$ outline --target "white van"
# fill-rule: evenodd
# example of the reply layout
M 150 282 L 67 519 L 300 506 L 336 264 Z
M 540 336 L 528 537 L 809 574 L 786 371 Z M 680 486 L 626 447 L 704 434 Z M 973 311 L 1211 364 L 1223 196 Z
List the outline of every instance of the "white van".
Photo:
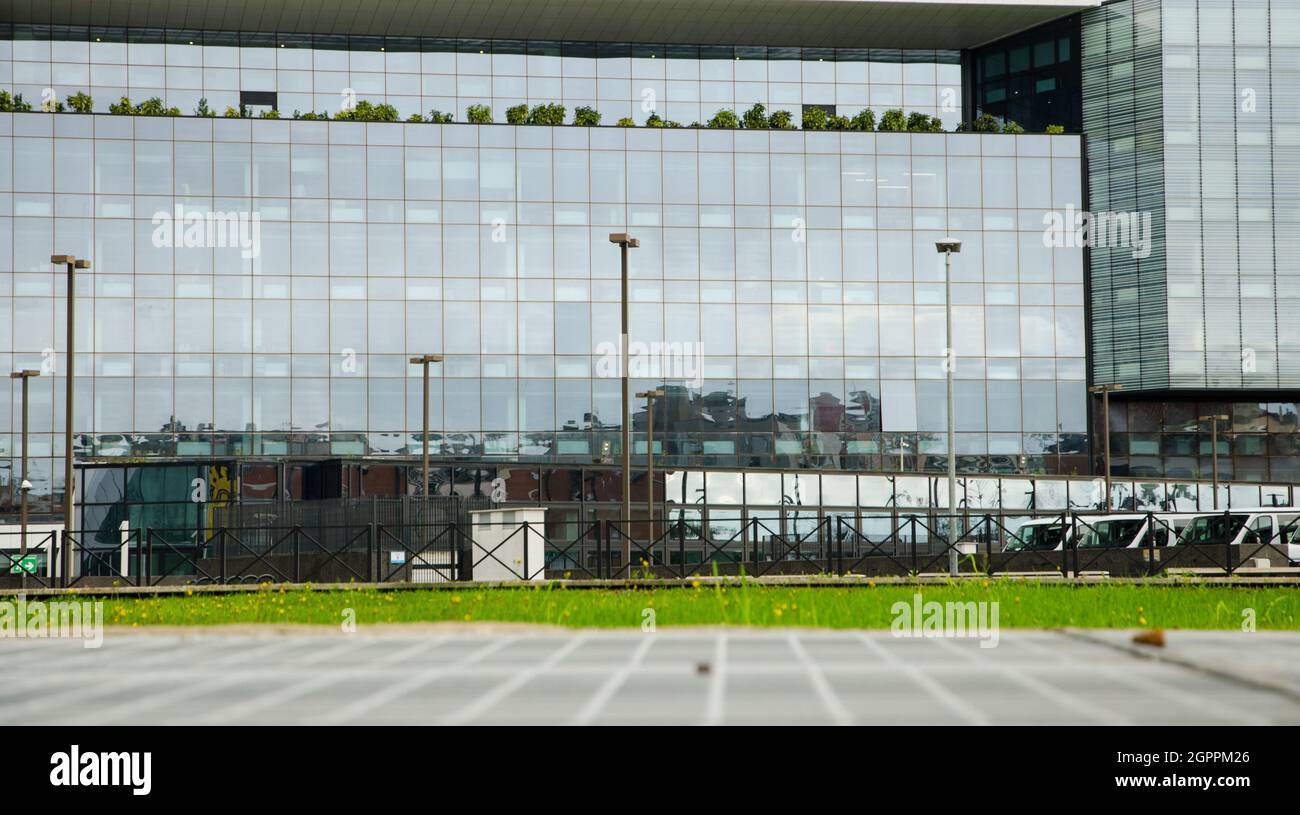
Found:
M 1161 547 L 1175 544 L 1181 531 L 1192 516 L 1184 514 L 1160 513 L 1130 513 L 1099 516 L 1076 517 L 1076 532 L 1079 549 Z
M 1064 525 L 1059 517 L 1030 520 L 1024 523 L 1009 538 L 1003 550 L 1009 552 L 1030 551 L 1059 551 L 1066 537 Z
M 1255 548 L 1270 544 L 1287 553 L 1288 559 L 1293 566 L 1300 561 L 1300 509 L 1271 507 L 1267 508 L 1236 508 L 1226 511 L 1190 515 L 1177 541 L 1178 545 L 1229 545 Z

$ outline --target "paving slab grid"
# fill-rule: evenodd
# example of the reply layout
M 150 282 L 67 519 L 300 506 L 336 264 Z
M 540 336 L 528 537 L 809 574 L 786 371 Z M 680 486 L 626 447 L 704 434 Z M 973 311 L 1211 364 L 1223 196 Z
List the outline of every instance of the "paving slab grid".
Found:
M 445 631 L 365 633 L 193 634 L 107 635 L 101 649 L 87 649 L 76 640 L 0 640 L 0 725 L 19 724 L 810 724 L 1300 724 L 1300 633 L 1171 632 L 1166 649 L 1133 646 L 1128 632 L 1002 631 L 996 648 L 980 648 L 978 639 L 893 637 L 888 631 L 689 629 L 637 631 Z

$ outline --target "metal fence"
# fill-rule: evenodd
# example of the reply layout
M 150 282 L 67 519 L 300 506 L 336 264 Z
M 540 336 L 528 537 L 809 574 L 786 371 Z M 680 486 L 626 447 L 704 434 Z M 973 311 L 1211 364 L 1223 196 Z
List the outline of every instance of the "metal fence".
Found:
M 367 513 L 347 524 L 328 514 L 305 524 L 294 516 L 266 512 L 250 525 L 222 525 L 203 531 L 166 528 L 123 529 L 114 541 L 90 531 L 29 533 L 25 554 L 14 531 L 0 532 L 0 588 L 41 587 L 152 586 L 181 584 L 446 582 L 467 580 L 618 579 L 726 574 L 758 576 L 803 574 L 900 576 L 948 573 L 953 552 L 961 575 L 1079 575 L 1154 576 L 1174 570 L 1233 576 L 1262 563 L 1274 571 L 1290 564 L 1289 546 L 1298 520 L 1266 535 L 1248 533 L 1241 544 L 1230 513 L 1224 512 L 1223 534 L 1192 544 L 1182 543 L 1170 521 L 1154 513 L 1129 516 L 1146 531 L 1136 545 L 1109 545 L 1096 531 L 1097 516 L 1063 513 L 1047 521 L 1061 531 L 1058 542 L 1029 546 L 996 515 L 960 518 L 961 532 L 949 539 L 944 518 L 891 515 L 825 518 L 796 530 L 757 516 L 722 534 L 686 520 L 562 523 L 471 522 L 465 508 L 442 507 L 443 517 L 392 507 Z M 250 521 L 244 513 L 222 519 Z

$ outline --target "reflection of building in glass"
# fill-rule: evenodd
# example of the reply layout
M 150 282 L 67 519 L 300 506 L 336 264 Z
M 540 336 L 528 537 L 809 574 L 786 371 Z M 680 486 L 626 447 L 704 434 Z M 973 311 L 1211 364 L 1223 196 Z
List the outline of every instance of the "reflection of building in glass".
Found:
M 95 289 L 95 368 L 86 378 L 90 456 L 409 455 L 419 439 L 420 379 L 409 377 L 405 356 L 426 347 L 447 355 L 433 386 L 435 455 L 589 463 L 606 433 L 617 432 L 618 380 L 595 376 L 598 346 L 617 339 L 617 261 L 594 218 L 658 219 L 664 225 L 643 227 L 632 267 L 632 326 L 651 340 L 702 344 L 704 377 L 699 387 L 667 380 L 656 427 L 669 463 L 872 467 L 899 435 L 917 435 L 918 467 L 930 467 L 944 423 L 938 365 L 942 342 L 941 266 L 927 249 L 943 221 L 929 221 L 933 205 L 946 204 L 948 226 L 972 247 L 957 282 L 964 411 L 958 422 L 963 467 L 979 469 L 997 442 L 1028 453 L 1044 433 L 1037 468 L 1061 471 L 1060 439 L 1084 435 L 1081 251 L 1045 249 L 1037 233 L 984 213 L 994 202 L 1034 205 L 1079 201 L 1078 141 L 1075 137 L 731 132 L 261 121 L 163 121 L 167 131 L 147 132 L 129 117 L 109 117 L 112 126 L 133 125 L 134 143 L 96 133 L 54 141 L 14 136 L 14 149 L 35 154 L 65 142 L 85 153 L 99 190 L 125 192 L 142 184 L 148 164 L 118 162 L 118 143 L 171 151 L 170 202 L 185 188 L 285 202 L 284 221 L 263 220 L 261 257 L 240 259 L 237 248 L 158 249 L 125 236 L 148 231 L 145 219 L 94 218 L 86 223 L 102 247 L 95 279 L 115 268 L 135 268 L 130 287 Z M 16 339 L 25 354 L 53 331 L 54 300 L 13 298 L 30 333 Z M 312 211 L 347 215 L 335 194 L 360 194 L 367 210 L 404 213 L 405 223 L 310 220 Z M 524 215 L 498 242 L 492 226 L 474 223 L 499 211 Z M 21 278 L 34 280 L 40 261 L 25 241 L 16 248 Z M 50 219 L 14 217 L 15 231 L 43 229 Z M 39 190 L 46 182 L 24 173 L 14 184 Z M 192 175 L 224 171 L 196 188 Z M 436 210 L 437 223 L 411 222 Z M 363 134 L 373 145 L 342 144 Z M 984 181 L 966 190 L 964 173 Z M 864 184 L 862 173 L 892 182 Z

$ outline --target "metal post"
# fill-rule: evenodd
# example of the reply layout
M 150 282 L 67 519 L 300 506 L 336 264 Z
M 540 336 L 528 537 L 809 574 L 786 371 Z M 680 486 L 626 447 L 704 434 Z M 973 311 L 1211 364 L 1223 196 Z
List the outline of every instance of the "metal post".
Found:
M 1002 542 L 1002 532 L 993 526 L 991 520 L 991 516 L 985 515 L 985 521 L 987 525 L 986 545 L 985 547 L 986 551 L 985 572 L 990 578 L 994 573 L 992 554 L 993 556 L 994 537 L 997 537 L 1000 545 Z
M 911 558 L 912 566 L 911 571 L 913 575 L 917 575 L 919 571 L 918 560 L 917 543 L 917 538 L 915 522 L 915 516 L 910 516 L 907 523 L 911 528 Z
M 442 355 L 426 354 L 418 357 L 411 357 L 408 362 L 422 366 L 423 402 L 421 471 L 422 475 L 422 495 L 426 502 L 425 506 L 421 508 L 421 518 L 425 517 L 427 510 L 427 500 L 430 496 L 429 483 L 429 451 L 428 447 L 430 403 L 429 398 L 429 367 L 430 363 L 440 362 L 444 359 Z
M 10 377 L 21 381 L 21 397 L 22 401 L 21 416 L 21 469 L 19 486 L 20 496 L 20 556 L 19 563 L 21 575 L 21 587 L 26 589 L 28 581 L 28 572 L 26 562 L 28 550 L 27 538 L 28 528 L 28 498 L 31 487 L 28 477 L 29 391 L 28 380 L 34 376 L 39 376 L 39 370 L 23 370 L 10 373 Z M 50 551 L 47 555 L 47 561 L 54 554 Z
M 1111 462 L 1111 446 L 1109 442 L 1109 389 L 1103 389 L 1103 414 L 1102 418 L 1103 426 L 1104 461 L 1106 494 L 1104 508 L 1109 510 L 1112 491 L 1111 482 L 1112 467 Z
M 647 504 L 648 540 L 653 548 L 655 539 L 654 502 L 654 453 L 653 444 L 654 422 L 654 396 L 647 395 Z
M 1123 385 L 1117 383 L 1092 386 L 1088 391 L 1093 394 L 1100 394 L 1102 398 L 1102 441 L 1103 445 L 1105 494 L 1102 509 L 1110 510 L 1111 494 L 1111 476 L 1112 472 L 1111 457 L 1111 446 L 1109 440 L 1109 394 L 1123 389 Z
M 423 390 L 422 437 L 422 493 L 427 502 L 429 496 L 429 469 L 428 446 L 429 422 L 429 367 L 426 362 L 422 367 Z
M 1211 423 L 1212 453 L 1212 485 L 1213 507 L 1216 511 L 1219 508 L 1218 503 L 1218 480 L 1217 447 L 1217 428 L 1218 422 L 1216 417 Z
M 1072 573 L 1069 560 L 1071 536 L 1069 532 L 1073 529 L 1074 521 L 1072 510 L 1067 509 L 1063 515 L 1062 529 L 1062 573 L 1063 577 L 1070 577 Z M 1074 572 L 1077 572 L 1077 548 L 1075 552 Z
M 1152 572 L 1156 561 L 1155 556 L 1155 538 L 1157 534 L 1157 520 L 1155 514 L 1148 511 L 1146 521 L 1146 531 L 1144 544 L 1146 549 L 1146 565 L 1145 576 L 1149 576 Z M 1163 526 L 1160 534 L 1164 534 Z
M 1233 557 L 1232 548 L 1231 519 L 1228 509 L 1224 509 L 1224 527 L 1225 532 L 1224 539 L 1225 569 L 1228 576 L 1232 575 L 1234 571 Z
M 75 264 L 70 257 L 67 264 L 66 321 L 66 351 L 65 396 L 64 478 L 65 482 L 64 509 L 64 523 L 65 533 L 70 533 L 73 528 L 73 508 L 74 486 L 73 463 L 73 436 L 72 432 L 74 411 L 75 349 Z M 71 546 L 66 546 L 65 551 L 65 585 L 71 574 Z
M 623 560 L 630 570 L 631 551 L 630 458 L 630 420 L 628 335 L 629 331 L 628 264 L 628 249 L 639 247 L 639 241 L 625 233 L 610 233 L 609 242 L 620 245 L 621 267 L 621 325 L 620 348 L 621 400 L 621 448 L 622 486 L 621 519 L 623 526 Z
M 956 507 L 955 478 L 956 470 L 954 390 L 953 385 L 953 371 L 955 360 L 955 349 L 953 345 L 952 311 L 951 304 L 951 265 L 952 251 L 945 251 L 944 255 L 945 259 L 945 307 L 946 329 L 945 339 L 948 344 L 946 366 L 947 410 L 947 431 L 948 465 L 947 469 L 948 489 L 948 531 L 949 555 L 949 574 L 954 577 L 958 575 L 958 553 L 956 547 L 957 526 L 956 521 Z
M 1217 457 L 1217 426 L 1220 421 L 1229 421 L 1231 417 L 1223 414 L 1198 416 L 1199 423 L 1209 421 L 1211 426 L 1212 484 L 1212 491 L 1213 509 L 1217 511 L 1219 507 L 1218 485 L 1219 479 Z
M 648 482 L 647 513 L 649 534 L 648 539 L 652 545 L 655 540 L 654 467 L 653 433 L 654 429 L 654 403 L 656 399 L 664 396 L 665 392 L 661 389 L 653 389 L 637 393 L 635 397 L 646 399 L 647 407 L 647 478 Z
M 621 468 L 622 497 L 620 519 L 623 525 L 623 536 L 624 562 L 630 567 L 631 554 L 630 463 L 631 446 L 629 388 L 629 353 L 628 344 L 629 322 L 628 285 L 628 250 L 625 242 L 620 246 L 621 260 L 621 308 L 620 361 L 621 387 Z
M 66 352 L 64 438 L 64 522 L 65 544 L 62 557 L 64 572 L 64 586 L 69 582 L 72 564 L 72 546 L 66 543 L 66 536 L 73 530 L 73 504 L 74 494 L 73 463 L 74 459 L 73 440 L 75 365 L 75 269 L 88 269 L 92 267 L 89 260 L 78 260 L 72 255 L 52 255 L 51 264 L 64 264 L 66 268 Z
M 946 373 L 947 407 L 948 511 L 948 523 L 947 538 L 949 549 L 949 576 L 957 577 L 958 569 L 955 476 L 956 471 L 955 416 L 953 381 L 953 370 L 955 366 L 955 350 L 952 325 L 951 268 L 952 255 L 961 251 L 962 241 L 950 236 L 941 239 L 935 243 L 936 250 L 944 256 L 945 313 L 946 327 L 945 341 L 946 345 L 944 366 Z
M 367 526 L 367 582 L 372 583 L 378 582 L 375 576 L 377 571 L 377 555 L 375 549 L 376 538 L 375 531 L 376 523 L 372 514 L 371 522 Z M 449 569 L 449 574 L 454 574 L 454 557 L 452 563 L 453 569 Z
M 843 518 L 837 515 L 836 520 L 837 528 L 835 534 L 836 565 L 834 574 L 843 576 L 843 562 L 844 558 L 843 551 Z
M 680 518 L 677 525 L 677 530 L 680 574 L 684 578 L 687 573 L 687 569 L 684 540 L 685 540 L 684 531 L 684 521 Z
M 603 534 L 599 534 L 598 539 L 600 541 L 602 551 L 597 561 L 603 565 L 603 576 L 607 579 L 612 578 L 612 554 L 611 535 L 610 530 L 612 523 L 608 519 L 598 522 L 603 530 Z
M 21 582 L 22 588 L 27 588 L 27 569 L 26 565 L 27 545 L 28 511 L 28 495 L 29 491 L 28 474 L 28 377 L 21 376 L 22 405 L 21 428 L 21 439 L 22 451 L 21 455 L 20 508 L 20 568 L 22 573 Z

